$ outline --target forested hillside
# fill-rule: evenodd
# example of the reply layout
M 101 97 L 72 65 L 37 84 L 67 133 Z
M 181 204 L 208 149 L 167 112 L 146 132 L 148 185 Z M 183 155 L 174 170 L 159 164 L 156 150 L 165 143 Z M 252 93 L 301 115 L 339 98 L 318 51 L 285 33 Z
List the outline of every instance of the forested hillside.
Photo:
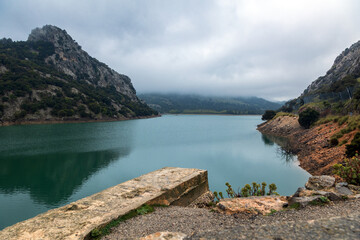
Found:
M 205 114 L 260 114 L 264 113 L 265 109 L 278 109 L 281 105 L 278 103 L 271 102 L 261 98 L 253 97 L 245 98 L 247 97 L 208 97 L 197 95 L 175 94 L 139 94 L 139 97 L 142 99 L 153 108 L 162 113 L 166 113 Z
M 16 122 L 70 120 L 124 119 L 143 116 L 156 115 L 157 113 L 137 98 L 129 77 L 117 73 L 104 64 L 89 56 L 65 31 L 53 26 L 46 26 L 41 29 L 34 29 L 27 41 L 14 42 L 10 39 L 0 39 L 0 119 L 3 124 Z

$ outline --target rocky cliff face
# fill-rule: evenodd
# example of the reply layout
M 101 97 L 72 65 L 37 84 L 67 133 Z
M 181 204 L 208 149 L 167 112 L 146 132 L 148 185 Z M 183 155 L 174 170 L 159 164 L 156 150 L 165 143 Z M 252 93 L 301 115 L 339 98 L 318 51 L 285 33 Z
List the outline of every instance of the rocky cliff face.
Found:
M 331 112 L 334 114 L 352 112 L 360 112 L 360 40 L 349 48 L 347 48 L 335 59 L 334 63 L 324 76 L 322 76 L 310 84 L 298 98 L 289 101 L 279 110 L 290 112 L 294 110 L 299 110 L 300 107 L 308 103 L 325 103 L 324 106 L 316 106 L 317 110 Z
M 29 36 L 27 41 L 14 42 L 10 39 L 0 39 L 0 125 L 27 122 L 90 120 L 116 120 L 134 118 L 145 116 L 157 115 L 157 112 L 150 108 L 136 96 L 136 92 L 129 77 L 118 73 L 89 55 L 63 30 L 54 26 L 47 25 L 41 28 L 34 29 Z
M 343 79 L 348 76 L 352 76 L 356 77 L 360 76 L 360 41 L 356 42 L 350 48 L 346 48 L 335 60 L 331 68 L 327 72 L 325 76 L 322 76 L 310 84 L 304 92 L 303 95 L 311 95 L 323 89 L 323 88 Z
M 114 86 L 117 91 L 127 96 L 133 100 L 138 101 L 135 90 L 128 76 L 120 74 L 113 70 L 106 65 L 91 57 L 88 53 L 81 49 L 81 46 L 68 35 L 66 31 L 54 26 L 48 25 L 43 27 L 34 29 L 28 37 L 28 41 L 33 42 L 40 41 L 51 42 L 55 48 L 55 53 L 45 59 L 46 63 L 53 64 L 57 69 L 78 80 L 83 80 L 92 85 L 103 87 Z

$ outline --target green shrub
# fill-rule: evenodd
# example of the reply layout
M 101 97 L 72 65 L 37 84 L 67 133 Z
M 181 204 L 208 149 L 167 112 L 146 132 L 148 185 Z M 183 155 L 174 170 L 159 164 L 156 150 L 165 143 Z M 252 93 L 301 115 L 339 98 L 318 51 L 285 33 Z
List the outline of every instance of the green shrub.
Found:
M 339 143 L 338 139 L 336 138 L 331 138 L 330 143 L 331 146 L 333 147 L 338 145 Z
M 272 215 L 276 213 L 278 211 L 274 209 L 270 209 L 270 213 L 266 214 L 268 215 Z
M 284 112 L 278 112 L 277 114 L 276 112 L 276 116 L 272 119 L 275 119 L 282 116 L 296 117 L 298 115 L 292 114 L 294 113 Z
M 345 180 L 348 183 L 356 185 L 360 185 L 360 161 L 358 158 L 357 154 L 351 158 L 345 159 L 345 160 L 344 164 L 335 164 L 333 167 L 333 173 L 339 176 Z
M 25 112 L 27 111 L 21 110 L 23 111 L 19 111 L 14 114 L 13 118 L 15 121 L 21 119 L 25 117 L 27 113 Z
M 297 203 L 294 203 L 289 206 L 291 210 L 292 209 L 300 209 L 301 206 L 300 203 L 296 202 Z
M 342 131 L 338 132 L 331 136 L 333 137 L 330 138 L 334 139 L 338 139 L 344 136 L 343 135 L 341 132 Z
M 345 139 L 340 142 L 340 146 L 341 146 L 347 143 L 348 141 L 349 140 Z
M 348 158 L 352 157 L 356 155 L 356 153 L 360 151 L 360 132 L 356 133 L 353 139 L 350 144 L 346 145 L 346 151 L 345 153 Z
M 299 124 L 305 128 L 308 128 L 319 119 L 319 115 L 321 115 L 316 110 L 309 108 L 307 108 L 307 109 L 300 113 L 299 116 Z
M 327 197 L 323 196 L 322 196 L 318 199 L 314 200 L 308 203 L 311 205 L 316 205 L 314 206 L 319 205 L 323 205 L 329 203 L 330 201 Z
M 100 113 L 101 108 L 99 104 L 94 102 L 95 103 L 90 103 L 88 106 L 90 110 L 96 114 Z
M 270 120 L 274 118 L 276 114 L 276 112 L 272 110 L 266 110 L 264 114 L 262 116 L 262 120 Z
M 340 126 L 344 124 L 348 119 L 350 117 L 346 116 L 341 117 L 338 121 L 338 125 Z
M 232 186 L 228 183 L 225 184 L 227 187 L 226 193 L 227 192 L 229 198 L 244 197 L 254 196 L 275 195 L 280 195 L 275 191 L 277 190 L 277 186 L 273 183 L 269 185 L 269 189 L 267 193 L 266 191 L 266 187 L 267 185 L 264 181 L 261 185 L 254 182 L 253 182 L 251 187 L 248 183 L 241 190 L 241 191 L 236 193 L 232 188 Z M 221 192 L 219 192 L 220 198 L 218 197 L 218 193 L 214 192 L 215 197 L 219 200 L 223 197 Z
M 337 122 L 339 118 L 338 116 L 329 115 L 329 116 L 324 117 L 319 119 L 315 124 L 318 125 L 325 124 L 331 122 Z

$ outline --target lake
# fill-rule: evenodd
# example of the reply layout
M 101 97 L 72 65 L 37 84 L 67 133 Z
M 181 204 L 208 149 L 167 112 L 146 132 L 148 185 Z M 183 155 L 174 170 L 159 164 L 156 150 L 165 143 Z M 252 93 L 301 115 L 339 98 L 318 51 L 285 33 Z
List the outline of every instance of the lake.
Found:
M 141 175 L 166 166 L 204 169 L 208 170 L 210 190 L 225 192 L 225 182 L 229 182 L 235 190 L 248 183 L 259 182 L 276 183 L 279 194 L 290 195 L 299 187 L 304 185 L 310 175 L 299 167 L 295 156 L 286 155 L 277 144 L 256 130 L 256 126 L 262 122 L 260 116 L 181 115 L 165 115 L 158 118 L 112 122 L 35 125 L 0 127 L 0 229 L 54 208 L 64 205 Z

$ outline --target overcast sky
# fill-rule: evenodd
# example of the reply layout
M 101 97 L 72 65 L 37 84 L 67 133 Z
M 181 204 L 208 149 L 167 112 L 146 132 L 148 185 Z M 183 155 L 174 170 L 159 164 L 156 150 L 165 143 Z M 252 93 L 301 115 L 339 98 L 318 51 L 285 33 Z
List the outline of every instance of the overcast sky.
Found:
M 302 0 L 298 1 L 280 0 L 217 0 L 129 0 L 125 1 L 115 0 L 100 1 L 96 0 L 0 0 L 0 38 L 6 37 L 15 40 L 25 40 L 33 28 L 49 24 L 65 29 L 88 53 L 117 71 L 129 76 L 138 92 L 174 92 L 239 96 L 257 96 L 272 100 L 285 100 L 299 96 L 304 89 L 319 76 L 324 75 L 331 66 L 336 56 L 352 44 L 360 40 L 360 0 Z

